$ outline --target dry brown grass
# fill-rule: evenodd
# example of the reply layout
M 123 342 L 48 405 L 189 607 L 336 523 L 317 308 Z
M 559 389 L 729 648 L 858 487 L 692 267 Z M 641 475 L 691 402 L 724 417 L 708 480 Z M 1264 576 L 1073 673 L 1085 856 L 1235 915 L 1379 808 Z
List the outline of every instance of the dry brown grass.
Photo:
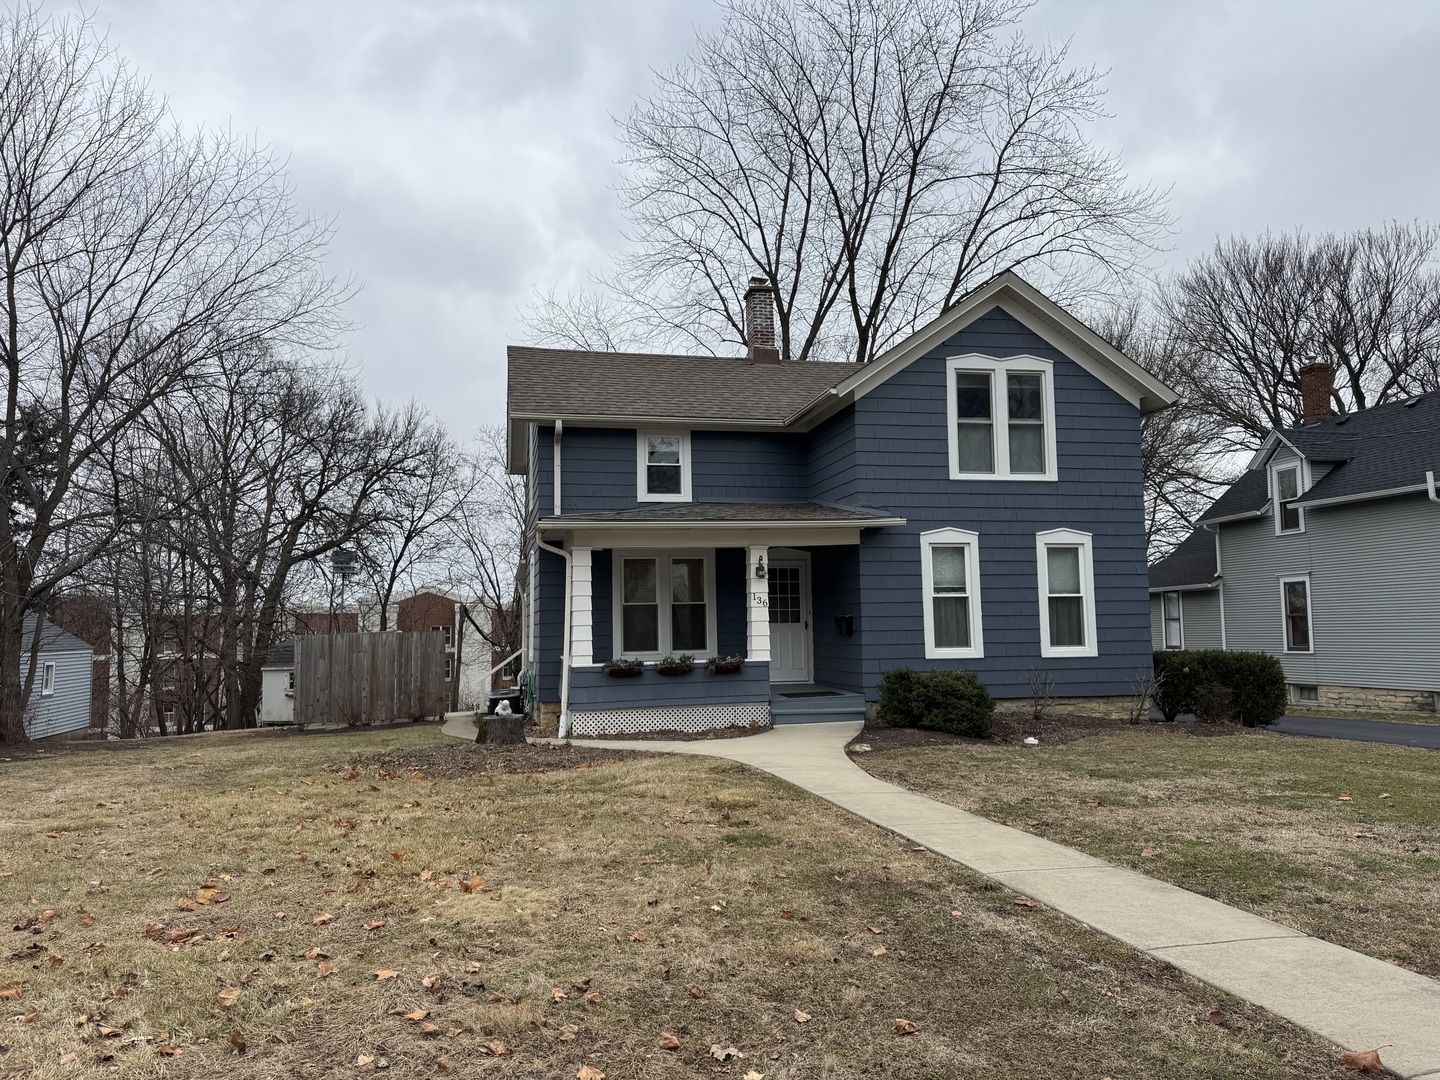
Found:
M 869 772 L 970 810 L 1431 976 L 1440 976 L 1440 753 L 1411 748 L 1292 737 L 1239 728 L 1222 738 L 1195 738 L 1168 727 L 1142 727 L 1059 745 L 1025 749 L 969 745 L 872 753 L 855 758 Z
M 613 1079 L 762 1074 L 769 1080 L 864 1077 L 1153 1078 L 1325 1077 L 1339 1075 L 1332 1047 L 1042 909 L 1018 908 L 1003 889 L 780 783 L 723 761 L 643 757 L 533 775 L 474 775 L 442 780 L 330 768 L 399 745 L 417 762 L 439 733 L 418 730 L 281 740 L 227 734 L 113 753 L 75 752 L 0 766 L 6 810 L 0 836 L 0 899 L 8 944 L 0 987 L 23 986 L 18 1001 L 1 1001 L 0 1076 L 326 1077 L 371 1074 L 384 1062 L 389 1076 L 473 1075 L 573 1078 L 583 1063 Z M 211 883 L 232 897 L 185 912 L 176 905 Z M 746 1056 L 721 1065 L 710 1046 L 735 1047 Z M 893 1035 L 897 1016 L 919 1023 L 919 1035 Z M 657 1048 L 662 1031 L 679 1036 L 678 1053 Z M 166 934 L 198 932 L 167 946 Z

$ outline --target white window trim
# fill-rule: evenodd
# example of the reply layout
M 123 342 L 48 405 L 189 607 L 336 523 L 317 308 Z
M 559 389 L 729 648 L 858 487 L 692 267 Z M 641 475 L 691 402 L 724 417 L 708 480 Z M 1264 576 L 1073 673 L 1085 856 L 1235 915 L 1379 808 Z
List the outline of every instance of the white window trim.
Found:
M 1282 506 L 1279 494 L 1278 473 L 1294 469 L 1297 475 L 1297 493 L 1295 501 L 1303 497 L 1310 485 L 1308 462 L 1304 458 L 1277 464 L 1271 464 L 1269 471 L 1269 480 L 1275 535 L 1298 535 L 1306 532 L 1306 512 L 1303 506 L 1295 507 L 1299 514 L 1299 527 L 1294 529 L 1282 529 Z
M 1281 576 L 1279 580 L 1281 623 L 1281 640 L 1283 653 L 1291 655 L 1313 655 L 1315 650 L 1315 636 L 1313 602 L 1313 591 L 1309 574 Z M 1288 612 L 1286 598 L 1286 584 L 1303 581 L 1306 588 L 1307 610 L 1307 628 L 1309 632 L 1309 647 L 1305 649 L 1291 649 L 1288 631 Z
M 1040 631 L 1040 650 L 1042 658 L 1087 657 L 1098 657 L 1098 642 L 1093 560 L 1093 536 L 1089 533 L 1067 529 L 1057 529 L 1036 533 L 1037 576 Z M 1086 638 L 1086 644 L 1078 647 L 1058 647 L 1050 645 L 1048 570 L 1046 550 L 1050 546 L 1072 546 L 1081 548 L 1080 567 Z
M 1183 591 L 1175 590 L 1169 590 L 1160 594 L 1161 603 L 1162 651 L 1184 651 Z M 1165 604 L 1166 597 L 1172 595 L 1176 598 L 1177 614 L 1177 620 L 1179 631 L 1179 643 L 1172 648 L 1168 643 L 1167 629 L 1168 617 L 1166 613 Z
M 649 430 L 637 430 L 637 502 L 692 502 L 691 485 L 691 437 L 688 431 Z M 678 436 L 680 440 L 681 491 L 677 494 L 650 494 L 647 489 L 648 481 L 647 470 L 647 438 L 651 436 Z
M 1058 478 L 1053 362 L 1030 355 L 1001 358 L 967 354 L 948 358 L 946 366 L 946 391 L 950 479 L 955 480 L 989 480 L 1055 482 Z M 1045 473 L 1011 474 L 1009 464 L 1008 410 L 1003 389 L 1003 376 L 1008 373 L 1028 373 L 1041 375 L 1044 416 L 1046 467 Z M 991 473 L 960 472 L 958 458 L 958 421 L 955 382 L 955 374 L 961 371 L 982 371 L 991 373 L 991 407 L 995 471 Z
M 983 631 L 979 561 L 979 536 L 977 532 L 953 528 L 944 528 L 920 533 L 925 654 L 927 659 L 968 659 L 983 658 Z M 960 546 L 965 550 L 967 593 L 970 604 L 970 631 L 971 645 L 967 647 L 939 647 L 935 643 L 932 597 L 933 581 L 932 548 L 936 546 Z
M 52 697 L 55 691 L 56 663 L 52 661 L 42 663 L 41 684 L 41 697 Z
M 672 634 L 668 566 L 668 560 L 676 558 L 703 558 L 705 566 L 707 648 L 688 653 L 699 659 L 708 659 L 717 655 L 717 602 L 715 580 L 715 549 L 671 549 L 661 550 L 625 549 L 612 552 L 612 652 L 615 657 L 653 661 L 675 654 L 671 638 Z M 623 560 L 627 558 L 656 559 L 662 565 L 657 565 L 657 596 L 659 616 L 658 650 L 643 652 L 623 652 Z

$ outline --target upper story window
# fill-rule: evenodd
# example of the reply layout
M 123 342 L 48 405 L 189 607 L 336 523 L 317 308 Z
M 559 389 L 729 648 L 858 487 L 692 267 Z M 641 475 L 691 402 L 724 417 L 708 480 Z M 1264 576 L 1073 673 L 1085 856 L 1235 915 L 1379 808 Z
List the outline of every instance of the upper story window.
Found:
M 453 626 L 447 625 L 436 625 L 431 627 L 431 631 L 439 631 L 443 633 L 445 651 L 451 651 L 453 648 Z
M 1098 656 L 1092 541 L 1091 534 L 1064 529 L 1041 532 L 1036 536 L 1042 657 Z
M 637 501 L 691 501 L 690 437 L 688 432 L 674 433 L 640 431 L 638 435 L 637 456 Z
M 951 479 L 1000 479 L 1054 481 L 1057 477 L 1054 420 L 1053 374 L 1051 362 L 1028 356 L 1002 360 L 977 356 L 952 357 L 947 364 L 947 402 L 949 422 L 950 468 Z
M 1292 503 L 1298 499 L 1302 491 L 1302 465 L 1297 462 L 1274 468 L 1272 474 L 1272 488 L 1274 497 L 1276 533 L 1304 532 L 1304 509 Z
M 948 528 L 921 533 L 921 545 L 926 657 L 930 659 L 984 657 L 978 562 L 978 533 Z

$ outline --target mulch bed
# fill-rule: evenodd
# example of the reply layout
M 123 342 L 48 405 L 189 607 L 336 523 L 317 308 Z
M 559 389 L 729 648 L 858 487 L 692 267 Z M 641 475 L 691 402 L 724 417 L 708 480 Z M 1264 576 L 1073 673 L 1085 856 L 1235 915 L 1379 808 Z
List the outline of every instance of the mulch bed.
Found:
M 850 744 L 867 744 L 875 751 L 951 745 L 999 745 L 1022 746 L 1025 737 L 1035 737 L 1043 745 L 1057 745 L 1101 734 L 1142 731 L 1181 737 L 1208 737 L 1232 734 L 1242 730 L 1235 725 L 1190 723 L 1180 724 L 1145 723 L 1137 725 L 1124 720 L 1082 715 L 1053 714 L 1037 722 L 1026 712 L 997 712 L 994 717 L 994 732 L 990 739 L 977 739 L 939 731 L 890 727 L 871 720 Z
M 453 779 L 485 774 L 530 774 L 590 767 L 600 764 L 631 760 L 644 756 L 640 752 L 583 746 L 544 744 L 477 744 L 458 742 L 428 748 L 392 749 L 379 754 L 360 755 L 326 767 L 327 771 L 347 774 L 353 771 L 380 779 L 410 778 L 418 773 L 424 779 Z

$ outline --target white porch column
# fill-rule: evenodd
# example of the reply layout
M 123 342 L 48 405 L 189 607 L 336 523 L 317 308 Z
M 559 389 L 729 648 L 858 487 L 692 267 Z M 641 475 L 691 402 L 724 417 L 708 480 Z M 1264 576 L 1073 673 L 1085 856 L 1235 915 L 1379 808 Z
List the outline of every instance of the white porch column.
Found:
M 768 601 L 768 581 L 756 578 L 756 565 L 764 560 L 768 573 L 768 548 L 764 546 L 752 546 L 747 549 L 748 558 L 745 569 L 747 598 L 747 659 L 768 662 L 770 658 L 770 639 Z
M 572 606 L 570 658 L 572 667 L 578 665 L 588 665 L 593 663 L 593 646 L 592 549 L 588 547 L 575 547 L 571 549 L 572 571 Z

